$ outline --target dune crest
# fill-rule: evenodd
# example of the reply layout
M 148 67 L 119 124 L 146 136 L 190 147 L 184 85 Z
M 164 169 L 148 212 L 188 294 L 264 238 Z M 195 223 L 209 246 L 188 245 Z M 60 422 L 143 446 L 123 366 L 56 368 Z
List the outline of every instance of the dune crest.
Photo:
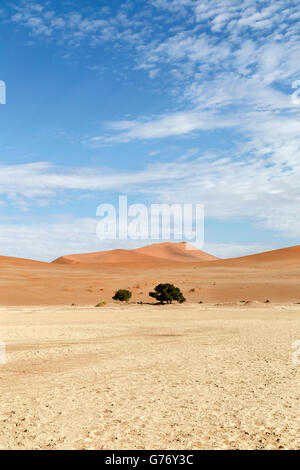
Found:
M 256 254 L 250 255 L 224 260 L 228 265 L 234 263 L 232 262 L 253 265 L 258 265 L 263 264 L 272 265 L 281 264 L 282 266 L 295 265 L 300 265 L 300 245 L 268 251 Z
M 217 260 L 218 258 L 202 251 L 185 242 L 181 242 L 179 243 L 163 243 L 155 244 L 136 249 L 126 250 L 119 249 L 101 252 L 69 255 L 60 257 L 53 261 L 53 263 L 60 264 L 83 264 L 106 263 L 139 263 L 171 261 L 172 262 L 188 262 L 211 261 Z
M 0 266 L 27 266 L 36 266 L 47 265 L 48 263 L 41 261 L 34 260 L 30 259 L 21 258 L 5 256 L 0 256 Z

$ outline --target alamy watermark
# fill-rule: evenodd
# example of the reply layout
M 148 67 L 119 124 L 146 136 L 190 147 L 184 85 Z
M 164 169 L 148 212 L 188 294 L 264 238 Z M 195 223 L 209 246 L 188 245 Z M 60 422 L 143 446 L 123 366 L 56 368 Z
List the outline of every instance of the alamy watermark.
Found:
M 291 94 L 291 100 L 294 105 L 300 105 L 300 80 L 295 80 L 292 84 L 292 88 L 296 90 Z
M 4 81 L 0 80 L 0 104 L 6 104 L 6 85 Z
M 293 364 L 298 365 L 300 365 L 300 340 L 297 340 L 292 343 L 292 349 L 295 350 L 292 354 L 292 360 Z
M 101 218 L 97 225 L 96 231 L 97 235 L 100 240 L 126 240 L 130 239 L 135 240 L 185 240 L 197 244 L 197 248 L 202 248 L 204 243 L 204 204 L 183 204 L 179 203 L 165 204 L 151 204 L 148 206 L 144 204 L 134 204 L 128 205 L 128 201 L 127 196 L 119 196 L 118 206 L 117 208 L 112 204 L 100 204 L 97 209 L 96 215 Z

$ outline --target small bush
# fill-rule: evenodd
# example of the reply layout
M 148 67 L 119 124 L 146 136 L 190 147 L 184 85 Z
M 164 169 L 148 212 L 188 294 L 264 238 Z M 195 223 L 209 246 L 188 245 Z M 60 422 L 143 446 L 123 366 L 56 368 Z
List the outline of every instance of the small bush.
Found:
M 149 292 L 149 296 L 154 298 L 160 302 L 161 304 L 165 303 L 170 304 L 174 301 L 181 303 L 185 302 L 186 300 L 181 292 L 179 288 L 171 284 L 165 283 L 167 284 L 160 284 L 155 287 L 154 292 Z
M 103 301 L 98 303 L 94 306 L 97 307 L 101 307 L 107 304 L 105 303 L 107 302 Z
M 119 289 L 121 290 L 116 291 L 115 295 L 112 298 L 113 300 L 123 302 L 128 302 L 131 297 L 132 297 L 132 293 L 128 290 L 124 289 Z

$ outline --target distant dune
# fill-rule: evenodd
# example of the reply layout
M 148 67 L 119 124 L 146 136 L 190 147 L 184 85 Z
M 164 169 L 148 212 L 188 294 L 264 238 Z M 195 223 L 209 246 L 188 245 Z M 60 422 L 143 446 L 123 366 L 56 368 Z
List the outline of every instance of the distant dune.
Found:
M 284 265 L 289 264 L 293 265 L 300 263 L 300 245 L 281 249 L 274 250 L 257 254 L 236 258 L 231 259 L 226 261 L 233 261 L 246 263 L 253 264 L 273 264 L 284 263 Z
M 292 247 L 233 259 L 219 259 L 199 250 L 189 250 L 185 243 L 160 243 L 133 250 L 115 250 L 104 252 L 63 256 L 51 263 L 47 263 L 11 257 L 0 257 L 0 305 L 65 305 L 74 303 L 78 305 L 94 305 L 100 301 L 111 302 L 114 292 L 118 289 L 123 288 L 132 290 L 132 302 L 150 302 L 149 293 L 159 282 L 170 282 L 180 287 L 188 302 L 220 303 L 263 302 L 300 302 L 300 246 Z
M 128 250 L 124 250 L 120 249 L 102 252 L 98 252 L 85 254 L 79 254 L 63 256 L 53 261 L 53 263 L 66 264 L 81 264 L 104 263 L 145 263 L 162 262 L 166 260 L 177 262 L 188 262 L 211 261 L 219 259 L 200 250 L 185 242 L 179 243 L 165 243 L 155 244 L 136 249 Z
M 78 254 L 62 256 L 51 263 L 56 264 L 78 265 L 82 264 L 86 265 L 91 264 L 104 264 L 115 263 L 119 264 L 126 263 L 124 264 L 141 263 L 147 263 L 157 261 L 161 261 L 150 256 L 145 255 L 138 253 L 133 250 L 118 249 L 104 252 L 99 252 L 83 254 Z
M 137 249 L 136 252 L 142 253 L 154 257 L 180 262 L 214 261 L 218 259 L 214 256 L 200 250 L 185 242 L 179 243 L 165 243 L 155 244 Z
M 46 265 L 49 264 L 45 262 L 28 259 L 12 257 L 4 256 L 0 256 L 0 267 L 1 265 L 8 266 L 37 266 Z

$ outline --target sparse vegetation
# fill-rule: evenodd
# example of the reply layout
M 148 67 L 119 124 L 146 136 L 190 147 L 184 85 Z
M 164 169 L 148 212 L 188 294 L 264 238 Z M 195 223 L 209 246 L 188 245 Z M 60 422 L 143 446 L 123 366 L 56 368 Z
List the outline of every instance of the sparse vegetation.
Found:
M 132 296 L 132 294 L 129 290 L 125 289 L 121 289 L 117 291 L 116 291 L 115 295 L 112 298 L 113 300 L 123 302 L 128 302 Z
M 154 292 L 149 292 L 149 296 L 154 298 L 162 304 L 164 303 L 171 304 L 173 300 L 174 301 L 181 303 L 185 302 L 186 300 L 178 287 L 177 287 L 172 284 L 167 283 L 165 284 L 161 284 L 157 285 L 154 289 Z
M 106 303 L 107 302 L 103 301 L 98 303 L 94 306 L 97 307 L 101 307 L 106 305 Z

